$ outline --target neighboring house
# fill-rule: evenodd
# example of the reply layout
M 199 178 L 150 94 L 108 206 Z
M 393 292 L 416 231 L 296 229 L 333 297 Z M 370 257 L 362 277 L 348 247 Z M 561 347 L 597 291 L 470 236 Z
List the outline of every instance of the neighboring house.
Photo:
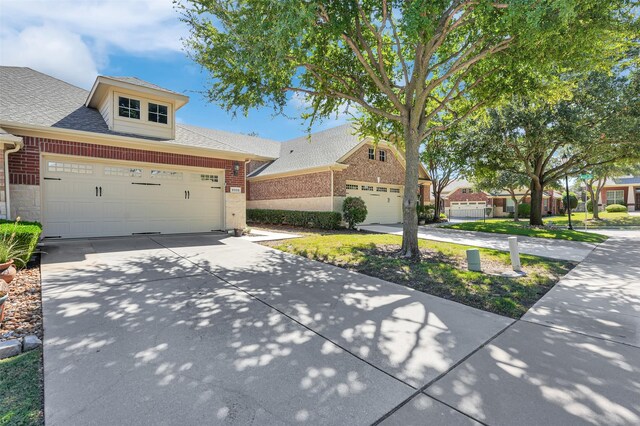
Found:
M 317 211 L 341 211 L 343 199 L 348 196 L 359 196 L 365 201 L 368 211 L 366 223 L 396 223 L 402 221 L 402 204 L 404 189 L 405 161 L 401 152 L 391 145 L 381 142 L 376 145 L 369 139 L 358 137 L 349 123 L 338 127 L 281 143 L 278 158 L 270 162 L 251 162 L 248 178 L 247 208 L 254 208 Z M 419 172 L 419 199 L 424 200 L 430 189 L 430 183 L 426 172 L 422 167 Z
M 5 158 L 0 163 L 0 217 L 41 221 L 45 237 L 84 237 L 160 233 L 203 232 L 245 227 L 248 190 L 246 171 L 253 171 L 251 200 L 270 199 L 269 191 L 283 194 L 280 199 L 298 198 L 301 202 L 288 208 L 314 210 L 319 206 L 318 199 L 333 193 L 331 208 L 326 202 L 326 209 L 338 209 L 340 197 L 356 192 L 354 182 L 358 182 L 358 195 L 363 194 L 372 211 L 371 220 L 397 220 L 395 196 L 403 191 L 398 172 L 405 163 L 394 149 L 381 143 L 374 152 L 376 161 L 360 159 L 360 148 L 367 150 L 367 142 L 359 141 L 343 127 L 311 136 L 312 144 L 299 140 L 282 143 L 276 141 L 177 123 L 174 114 L 188 102 L 188 97 L 132 77 L 98 77 L 90 92 L 29 68 L 0 67 L 0 154 Z M 281 156 L 291 158 L 295 153 L 312 162 L 297 163 L 298 170 L 289 161 L 279 161 Z M 327 137 L 332 131 L 349 135 L 337 141 Z M 386 200 L 369 197 L 369 185 Z M 297 186 L 281 185 L 287 181 L 287 177 L 296 176 Z M 275 187 L 270 190 L 263 182 L 270 179 Z
M 245 227 L 245 165 L 248 161 L 271 159 L 277 155 L 278 142 L 176 123 L 175 112 L 189 101 L 186 96 L 134 78 L 98 77 L 90 92 L 28 68 L 0 67 L 0 139 L 5 155 L 2 171 L 7 178 L 0 193 L 6 209 L 2 215 L 43 222 L 46 237 L 83 237 L 143 233 L 196 232 Z
M 607 180 L 601 192 L 601 204 L 599 204 L 600 209 L 612 204 L 618 204 L 626 206 L 629 211 L 640 211 L 640 176 L 626 176 Z
M 488 216 L 499 217 L 507 217 L 515 212 L 515 204 L 510 194 L 506 191 L 495 193 L 491 193 L 474 189 L 473 184 L 467 180 L 459 179 L 447 186 L 443 192 L 444 208 L 444 213 L 453 218 L 460 217 L 483 217 L 482 209 L 487 208 L 491 208 Z M 543 194 L 542 215 L 551 215 L 558 214 L 562 206 L 560 194 L 553 190 L 545 190 Z M 516 192 L 517 199 L 521 199 L 527 192 L 525 188 L 522 188 Z M 527 196 L 523 199 L 523 203 L 531 203 L 531 198 Z

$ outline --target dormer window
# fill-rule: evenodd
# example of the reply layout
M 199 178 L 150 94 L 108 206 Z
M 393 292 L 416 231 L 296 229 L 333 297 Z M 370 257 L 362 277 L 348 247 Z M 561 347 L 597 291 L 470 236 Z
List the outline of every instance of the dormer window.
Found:
M 148 114 L 148 120 L 152 122 L 167 124 L 168 122 L 168 107 L 164 105 L 161 105 L 153 103 L 149 103 L 148 106 L 149 107 Z
M 124 117 L 135 119 L 140 119 L 140 101 L 138 100 L 128 98 L 120 96 L 118 104 L 119 116 Z

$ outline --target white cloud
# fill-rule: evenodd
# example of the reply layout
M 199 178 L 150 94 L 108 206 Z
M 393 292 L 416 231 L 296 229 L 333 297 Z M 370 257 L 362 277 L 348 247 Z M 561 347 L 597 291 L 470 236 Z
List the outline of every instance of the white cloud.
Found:
M 78 35 L 62 29 L 58 29 L 47 26 L 40 27 L 29 27 L 18 33 L 4 31 L 1 35 L 0 63 L 8 65 L 21 66 L 27 66 L 85 88 L 89 88 L 98 74 L 96 63 L 87 46 Z
M 0 63 L 4 65 L 14 65 L 29 66 L 85 87 L 88 80 L 92 81 L 99 69 L 108 63 L 109 54 L 115 50 L 136 55 L 145 55 L 180 51 L 182 47 L 181 38 L 187 35 L 186 26 L 180 22 L 178 13 L 174 10 L 172 0 L 102 0 L 98 1 L 58 0 L 1 0 L 0 13 Z M 82 73 L 91 74 L 90 78 Z

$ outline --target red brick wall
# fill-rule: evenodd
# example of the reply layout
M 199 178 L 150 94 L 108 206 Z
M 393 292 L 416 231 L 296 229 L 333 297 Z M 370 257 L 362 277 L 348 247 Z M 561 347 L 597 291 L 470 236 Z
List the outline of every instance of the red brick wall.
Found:
M 230 187 L 241 187 L 244 193 L 244 161 L 237 161 L 240 168 L 237 176 L 233 175 L 234 160 L 230 160 L 162 152 L 135 149 L 100 145 L 42 138 L 24 137 L 24 147 L 19 151 L 9 156 L 10 183 L 15 184 L 38 185 L 40 181 L 39 170 L 40 153 L 53 153 L 74 156 L 78 156 L 127 161 L 135 161 L 171 165 L 189 166 L 207 168 L 225 169 L 226 193 Z
M 270 161 L 261 161 L 251 160 L 247 166 L 247 174 L 250 174 L 259 168 L 266 164 L 272 162 Z
M 379 147 L 376 151 L 376 160 L 369 160 L 368 155 L 368 149 L 374 146 L 366 144 L 361 147 L 349 157 L 345 161 L 349 166 L 346 170 L 334 172 L 334 194 L 337 196 L 346 196 L 346 180 L 377 183 L 378 176 L 381 184 L 404 185 L 405 168 L 395 156 L 391 149 Z M 384 150 L 386 153 L 386 161 L 383 162 L 378 160 L 378 150 Z
M 481 192 L 476 192 L 475 190 L 472 194 L 466 193 L 462 193 L 463 188 L 459 188 L 449 195 L 445 201 L 445 207 L 450 207 L 450 202 L 469 201 L 483 201 L 487 202 L 489 198 L 485 193 Z
M 602 206 L 606 206 L 607 204 L 607 191 L 616 190 L 623 190 L 624 192 L 624 198 L 621 204 L 626 206 L 627 205 L 628 195 L 628 186 L 619 186 L 617 187 L 610 187 L 604 188 L 601 192 Z M 630 207 L 633 204 L 629 204 Z
M 247 200 L 262 200 L 319 197 L 331 195 L 331 180 L 330 171 L 324 172 L 311 173 L 279 178 L 249 182 L 248 196 Z

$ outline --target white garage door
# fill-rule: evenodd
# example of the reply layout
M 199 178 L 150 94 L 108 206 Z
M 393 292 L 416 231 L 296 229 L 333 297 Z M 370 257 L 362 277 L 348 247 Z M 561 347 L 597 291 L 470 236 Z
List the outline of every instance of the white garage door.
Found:
M 49 237 L 84 237 L 129 235 L 137 233 L 170 233 L 205 232 L 222 229 L 223 172 L 218 170 L 204 172 L 161 166 L 140 166 L 128 164 L 111 164 L 68 158 L 51 157 L 43 159 L 43 233 Z
M 353 196 L 362 198 L 367 206 L 368 213 L 364 224 L 378 223 L 385 224 L 397 223 L 402 222 L 402 209 L 403 191 L 401 186 L 355 183 L 347 183 L 347 196 Z
M 449 217 L 456 218 L 474 218 L 483 217 L 483 211 L 487 204 L 483 201 L 466 201 L 464 202 L 452 202 L 449 211 Z

